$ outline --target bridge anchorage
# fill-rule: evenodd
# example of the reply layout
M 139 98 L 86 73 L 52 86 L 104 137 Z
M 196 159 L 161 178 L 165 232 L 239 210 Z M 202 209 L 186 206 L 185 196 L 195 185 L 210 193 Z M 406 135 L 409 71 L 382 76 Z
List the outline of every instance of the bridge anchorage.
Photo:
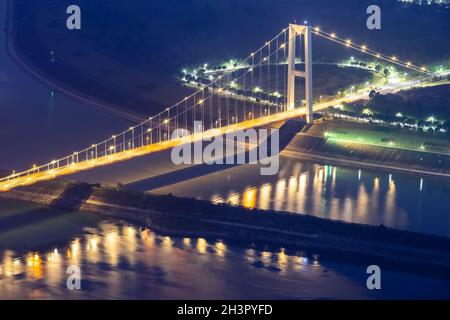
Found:
M 93 168 L 172 148 L 181 143 L 203 140 L 230 132 L 263 126 L 276 122 L 305 116 L 308 123 L 313 122 L 313 111 L 317 111 L 346 102 L 351 102 L 365 98 L 366 92 L 353 94 L 343 97 L 332 97 L 327 101 L 313 102 L 312 71 L 312 34 L 381 60 L 430 76 L 426 68 L 401 60 L 394 56 L 390 57 L 370 49 L 365 45 L 358 45 L 349 39 L 342 39 L 335 34 L 321 31 L 319 27 L 291 24 L 241 62 L 215 74 L 210 73 L 210 82 L 204 84 L 192 94 L 141 123 L 98 143 L 64 157 L 39 166 L 34 165 L 29 169 L 0 178 L 0 193 L 20 186 L 24 186 Z M 301 78 L 305 80 L 304 98 L 297 89 L 296 78 Z M 183 137 L 172 134 L 177 129 L 187 129 L 192 134 Z M 304 72 L 295 68 L 299 61 L 304 63 Z M 302 38 L 304 48 L 297 57 L 297 47 L 302 47 Z

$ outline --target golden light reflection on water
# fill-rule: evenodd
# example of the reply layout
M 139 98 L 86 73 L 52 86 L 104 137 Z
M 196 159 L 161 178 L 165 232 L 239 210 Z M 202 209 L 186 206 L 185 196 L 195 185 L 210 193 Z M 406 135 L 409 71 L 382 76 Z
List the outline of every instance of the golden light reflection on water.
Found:
M 253 249 L 246 249 L 245 252 L 245 257 L 247 261 L 247 262 L 251 264 L 255 262 L 255 250 Z
M 392 178 L 392 176 L 390 176 L 388 191 L 386 195 L 385 205 L 384 210 L 385 214 L 384 215 L 384 219 L 385 223 L 390 224 L 394 222 L 396 211 L 395 201 L 396 191 L 395 181 Z
M 147 229 L 144 229 L 141 233 L 141 238 L 142 242 L 147 249 L 151 249 L 154 248 L 155 242 L 154 233 Z
M 297 177 L 293 176 L 289 178 L 288 187 L 287 197 L 288 197 L 286 210 L 291 212 L 295 211 L 296 198 L 298 193 L 298 190 Z
M 13 278 L 18 275 L 25 274 L 21 281 L 32 283 L 39 280 L 39 297 L 51 296 L 52 292 L 58 292 L 63 296 L 66 292 L 60 293 L 64 289 L 67 278 L 67 267 L 74 264 L 82 266 L 83 281 L 88 280 L 92 277 L 92 281 L 108 283 L 103 293 L 113 295 L 120 294 L 122 285 L 132 285 L 126 280 L 131 272 L 143 272 L 134 269 L 127 271 L 128 276 L 123 277 L 121 272 L 103 273 L 106 264 L 106 270 L 121 270 L 118 262 L 128 258 L 134 253 L 134 261 L 140 265 L 157 266 L 166 271 L 173 269 L 178 271 L 180 266 L 187 261 L 188 253 L 199 253 L 213 263 L 228 265 L 231 259 L 232 263 L 243 263 L 249 267 L 266 268 L 272 271 L 277 267 L 279 272 L 285 273 L 289 270 L 300 271 L 310 264 L 296 255 L 290 256 L 283 248 L 271 250 L 241 249 L 229 248 L 225 241 L 219 239 L 211 242 L 203 238 L 173 238 L 166 236 L 160 236 L 147 229 L 142 230 L 132 226 L 122 226 L 108 225 L 107 230 L 90 230 L 88 234 L 69 242 L 64 246 L 57 248 L 52 248 L 44 252 L 31 252 L 21 257 L 15 257 L 14 252 L 5 252 L 0 263 L 0 275 L 6 277 Z M 34 285 L 21 287 L 22 291 L 33 290 Z M 180 242 L 181 246 L 173 245 Z
M 207 247 L 208 245 L 206 240 L 202 238 L 199 238 L 197 241 L 197 251 L 201 254 L 205 254 L 207 250 Z
M 369 199 L 368 194 L 365 187 L 363 183 L 360 183 L 358 192 L 357 201 L 356 215 L 359 217 L 361 217 L 364 213 L 368 204 Z
M 123 246 L 125 250 L 123 251 L 126 256 L 127 259 L 132 267 L 135 263 L 135 256 L 134 252 L 136 251 L 137 245 L 137 237 L 136 239 L 137 232 L 135 227 L 129 226 L 124 226 L 122 229 Z
M 115 225 L 110 232 L 106 235 L 104 244 L 106 256 L 108 261 L 110 265 L 115 266 L 117 266 L 120 252 L 119 238 L 119 231 L 118 229 Z
M 168 249 L 172 248 L 173 244 L 173 243 L 172 239 L 168 236 L 164 236 L 166 237 L 163 237 L 163 247 L 167 249 Z
M 227 247 L 222 241 L 218 241 L 217 243 L 216 241 L 215 247 L 216 255 L 220 257 L 225 257 L 226 251 L 227 251 Z
M 392 175 L 388 175 L 382 180 L 378 177 L 370 178 L 370 174 L 363 174 L 360 169 L 357 175 L 353 177 L 353 184 L 339 185 L 339 170 L 343 170 L 333 166 L 321 166 L 315 165 L 313 171 L 301 172 L 298 165 L 294 169 L 299 174 L 286 177 L 281 175 L 272 182 L 264 182 L 260 186 L 246 187 L 242 193 L 233 192 L 223 197 L 216 193 L 213 197 L 220 202 L 227 202 L 236 205 L 240 204 L 248 208 L 270 209 L 278 211 L 285 211 L 310 214 L 322 217 L 359 223 L 382 223 L 383 216 L 378 213 L 380 206 L 380 199 L 383 199 L 382 210 L 392 218 L 398 210 L 396 206 L 396 188 L 394 179 Z M 349 179 L 344 169 L 342 179 L 348 183 Z M 386 191 L 386 184 L 389 185 Z
M 230 195 L 228 197 L 226 202 L 232 205 L 240 205 L 242 203 L 240 199 L 240 194 L 238 193 L 234 193 L 230 192 Z
M 266 265 L 270 265 L 271 263 L 271 261 L 272 253 L 268 251 L 263 251 L 261 254 L 261 261 Z
M 279 253 L 278 254 L 278 267 L 279 267 L 281 271 L 286 271 L 287 265 L 288 267 L 289 258 L 286 254 L 284 249 L 281 249 Z
M 243 197 L 243 201 L 242 205 L 247 208 L 249 208 L 251 209 L 255 207 L 256 203 L 256 199 L 257 189 L 255 188 L 248 188 L 244 193 Z
M 27 267 L 26 271 L 28 277 L 34 279 L 38 279 L 42 278 L 43 272 L 41 262 L 41 258 L 39 254 L 37 253 L 28 253 L 26 257 L 26 263 Z
M 285 197 L 286 189 L 286 178 L 281 178 L 276 182 L 275 193 L 274 209 L 278 211 L 282 211 Z
M 262 185 L 259 191 L 259 199 L 258 203 L 259 203 L 258 207 L 265 210 L 270 209 L 271 198 L 272 186 L 271 184 L 266 184 Z
M 183 238 L 183 244 L 186 248 L 190 248 L 191 246 L 191 239 L 189 238 Z
M 78 264 L 81 258 L 80 255 L 81 248 L 80 241 L 79 239 L 75 239 L 72 243 L 70 247 L 70 250 L 68 250 L 69 254 L 70 262 L 73 264 Z

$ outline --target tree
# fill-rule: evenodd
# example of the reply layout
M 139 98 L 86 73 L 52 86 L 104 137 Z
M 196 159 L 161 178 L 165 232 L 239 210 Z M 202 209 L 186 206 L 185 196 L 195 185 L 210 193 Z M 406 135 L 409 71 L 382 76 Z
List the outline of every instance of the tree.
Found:
M 450 133 L 450 120 L 448 121 L 447 121 L 442 124 L 442 127 L 445 131 L 446 130 L 447 133 Z
M 385 68 L 383 71 L 384 76 L 387 77 L 389 76 L 390 72 L 388 68 Z

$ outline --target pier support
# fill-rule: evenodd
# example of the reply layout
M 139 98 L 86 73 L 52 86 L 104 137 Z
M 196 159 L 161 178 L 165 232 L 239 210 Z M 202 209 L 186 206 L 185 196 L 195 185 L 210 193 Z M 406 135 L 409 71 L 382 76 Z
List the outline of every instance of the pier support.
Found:
M 306 117 L 307 123 L 313 123 L 313 98 L 312 75 L 312 46 L 311 27 L 293 24 L 290 24 L 288 28 L 288 60 L 287 93 L 287 109 L 292 111 L 295 107 L 295 81 L 296 77 L 305 78 L 305 90 L 306 112 Z M 304 42 L 305 70 L 303 71 L 296 70 L 295 64 L 296 50 L 296 44 L 298 36 L 303 36 Z

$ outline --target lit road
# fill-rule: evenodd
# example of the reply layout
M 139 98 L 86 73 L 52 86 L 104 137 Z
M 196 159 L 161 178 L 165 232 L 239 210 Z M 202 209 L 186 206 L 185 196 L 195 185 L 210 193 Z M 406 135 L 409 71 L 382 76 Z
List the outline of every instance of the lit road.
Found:
M 305 108 L 298 108 L 294 110 L 283 112 L 251 120 L 243 121 L 236 124 L 208 130 L 202 133 L 193 134 L 186 137 L 155 143 L 132 149 L 99 156 L 85 161 L 75 162 L 60 167 L 48 165 L 28 170 L 0 180 L 0 192 L 4 192 L 16 187 L 30 185 L 42 181 L 49 180 L 102 166 L 104 166 L 141 156 L 161 151 L 170 149 L 177 145 L 185 143 L 188 141 L 194 142 L 235 131 L 268 125 L 276 122 L 305 116 Z M 344 103 L 349 103 L 368 98 L 368 93 L 364 91 L 318 104 L 314 104 L 314 111 L 320 111 L 332 106 Z M 432 76 L 421 79 L 416 79 L 396 84 L 389 84 L 380 88 L 379 92 L 384 94 L 388 93 L 392 93 L 421 85 L 431 85 L 424 80 L 431 80 Z

